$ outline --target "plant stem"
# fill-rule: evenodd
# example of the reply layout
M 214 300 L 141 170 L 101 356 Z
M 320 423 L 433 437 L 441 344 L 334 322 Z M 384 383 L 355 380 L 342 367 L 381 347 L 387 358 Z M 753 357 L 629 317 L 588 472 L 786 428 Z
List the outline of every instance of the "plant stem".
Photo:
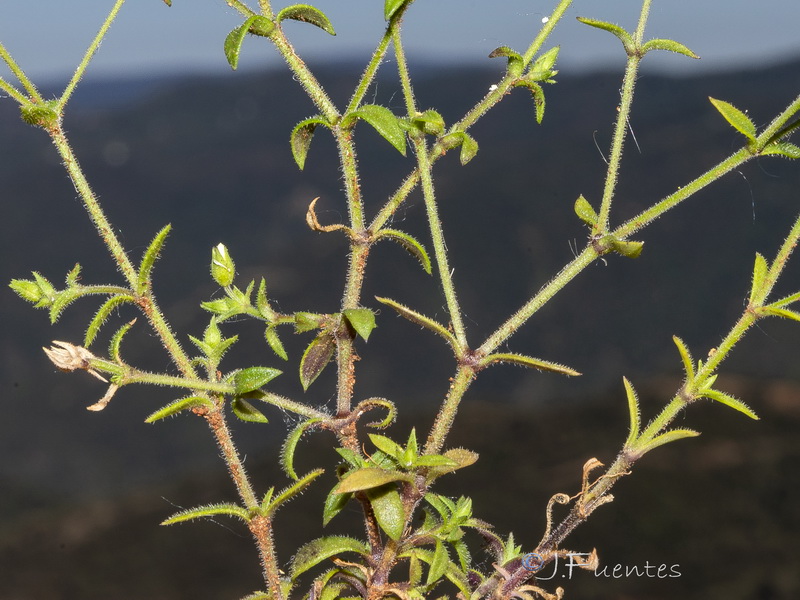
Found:
M 474 370 L 468 366 L 462 365 L 457 370 L 451 382 L 448 392 L 435 420 L 424 447 L 424 454 L 436 454 L 440 452 L 457 414 L 460 402 L 475 376 Z
M 345 111 L 346 114 L 357 109 L 360 105 L 372 82 L 385 55 L 392 37 L 392 27 L 387 27 L 363 74 Z
M 593 233 L 602 235 L 608 232 L 610 212 L 618 177 L 624 142 L 626 136 L 639 66 L 643 56 L 639 52 L 650 6 L 650 0 L 644 0 L 637 28 L 634 37 L 634 47 L 628 56 L 621 93 L 621 99 L 614 131 L 603 195 L 599 212 L 599 218 Z
M 24 87 L 30 96 L 30 100 L 41 103 L 45 101 L 39 92 L 37 88 L 15 61 L 2 43 L 0 43 L 0 57 L 8 66 L 11 71 Z M 2 84 L 2 88 L 6 91 L 19 102 L 24 105 L 28 100 L 15 87 L 1 79 Z
M 58 111 L 60 112 L 63 107 L 68 101 L 75 89 L 78 83 L 83 76 L 90 62 L 120 10 L 126 0 L 116 0 L 115 3 L 89 47 L 85 53 L 72 77 L 58 101 Z

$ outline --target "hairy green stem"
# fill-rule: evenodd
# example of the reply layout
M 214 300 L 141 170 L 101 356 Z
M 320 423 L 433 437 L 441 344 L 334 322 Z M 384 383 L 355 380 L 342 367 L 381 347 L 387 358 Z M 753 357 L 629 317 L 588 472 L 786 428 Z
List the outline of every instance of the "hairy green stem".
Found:
M 104 21 L 100 29 L 84 54 L 77 68 L 58 101 L 59 112 L 68 101 L 85 72 L 90 62 L 119 12 L 125 0 L 116 0 L 110 12 Z
M 351 112 L 357 109 L 361 103 L 376 75 L 379 67 L 384 58 L 388 48 L 389 43 L 392 38 L 392 27 L 387 27 L 362 76 L 356 88 L 346 109 L 345 113 Z
M 475 376 L 474 370 L 466 366 L 460 366 L 453 377 L 447 394 L 434 422 L 425 444 L 424 454 L 436 454 L 440 452 L 455 419 L 461 401 Z
M 19 66 L 2 43 L 0 43 L 0 57 L 6 64 L 14 75 L 28 92 L 31 100 L 40 103 L 45 102 L 43 98 L 36 87 Z M 2 84 L 2 89 L 7 92 L 19 102 L 24 105 L 28 100 L 12 85 L 2 80 Z

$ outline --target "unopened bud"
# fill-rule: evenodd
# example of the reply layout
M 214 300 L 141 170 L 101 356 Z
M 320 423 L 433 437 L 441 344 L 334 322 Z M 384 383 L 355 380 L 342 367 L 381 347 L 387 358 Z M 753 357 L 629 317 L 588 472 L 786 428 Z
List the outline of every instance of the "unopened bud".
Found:
M 212 249 L 211 274 L 213 278 L 220 286 L 225 287 L 229 286 L 233 281 L 235 273 L 235 265 L 224 244 L 220 243 Z

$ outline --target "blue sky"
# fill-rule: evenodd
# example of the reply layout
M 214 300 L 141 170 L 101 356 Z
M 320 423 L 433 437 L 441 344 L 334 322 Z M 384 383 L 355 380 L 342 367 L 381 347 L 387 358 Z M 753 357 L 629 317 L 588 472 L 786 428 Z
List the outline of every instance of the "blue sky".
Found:
M 675 55 L 649 56 L 645 67 L 689 74 L 776 61 L 800 56 L 800 0 L 654 0 L 647 37 L 673 37 L 693 48 L 704 60 L 695 61 Z M 171 9 L 158 0 L 128 0 L 90 71 L 91 76 L 162 74 L 175 71 L 220 72 L 227 68 L 221 49 L 225 34 L 242 20 L 223 0 L 175 0 Z M 407 45 L 414 59 L 472 63 L 488 60 L 485 55 L 501 44 L 523 49 L 557 0 L 417 0 L 406 20 Z M 17 0 L 0 1 L 0 39 L 20 64 L 40 82 L 60 78 L 71 71 L 113 2 L 109 0 Z M 292 22 L 287 25 L 289 35 L 311 63 L 339 57 L 365 57 L 381 35 L 383 0 L 313 0 L 313 4 L 327 13 L 338 33 L 334 38 L 310 25 Z M 624 60 L 619 43 L 611 36 L 576 23 L 575 17 L 581 15 L 611 21 L 632 29 L 638 15 L 640 0 L 576 0 L 551 43 L 563 45 L 559 68 L 578 72 L 599 67 L 619 68 Z M 243 69 L 279 64 L 276 55 L 262 40 L 249 40 L 240 64 Z

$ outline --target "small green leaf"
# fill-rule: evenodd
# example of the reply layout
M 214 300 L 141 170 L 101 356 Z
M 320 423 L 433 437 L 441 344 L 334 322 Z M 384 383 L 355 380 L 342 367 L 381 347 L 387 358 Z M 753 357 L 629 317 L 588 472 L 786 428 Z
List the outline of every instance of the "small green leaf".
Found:
M 521 75 L 524 65 L 522 56 L 517 52 L 506 46 L 502 46 L 493 50 L 488 56 L 490 58 L 503 57 L 507 57 L 507 70 L 509 74 L 514 77 L 517 77 Z
M 295 330 L 296 333 L 302 333 L 321 327 L 323 316 L 318 314 L 305 312 L 297 312 L 294 314 Z
M 376 300 L 392 308 L 402 316 L 412 322 L 428 329 L 443 337 L 451 346 L 456 352 L 459 348 L 459 344 L 453 335 L 441 324 L 407 307 L 388 298 L 376 297 Z
M 413 462 L 413 465 L 417 467 L 442 467 L 451 470 L 455 470 L 458 466 L 455 461 L 442 455 L 434 455 L 425 455 L 417 457 Z
M 386 21 L 389 21 L 397 12 L 409 0 L 385 0 L 384 7 L 384 17 Z
M 375 130 L 404 156 L 406 155 L 406 137 L 404 129 L 399 118 L 392 113 L 388 108 L 377 105 L 363 105 L 357 110 L 346 115 L 343 121 L 348 123 L 353 119 L 358 118 L 363 120 L 370 124 Z
M 287 437 L 280 452 L 281 460 L 281 465 L 288 476 L 296 481 L 298 478 L 293 465 L 295 450 L 301 438 L 306 431 L 322 421 L 321 419 L 313 418 L 302 422 L 291 431 Z
M 768 271 L 768 265 L 766 259 L 760 253 L 756 253 L 754 268 L 749 298 L 749 302 L 753 302 L 757 294 L 763 287 Z
M 58 104 L 58 100 L 48 100 L 41 103 L 37 102 L 26 102 L 20 105 L 21 117 L 25 123 L 45 129 L 52 129 L 57 127 L 59 119 Z
M 352 497 L 352 493 L 338 494 L 331 490 L 331 491 L 326 498 L 323 510 L 323 527 L 327 525 L 333 518 L 341 512 Z
M 242 43 L 247 33 L 251 33 L 265 37 L 269 35 L 275 26 L 273 22 L 263 16 L 256 15 L 248 18 L 241 26 L 234 29 L 227 35 L 224 44 L 224 51 L 227 61 L 234 71 L 237 69 Z
M 727 102 L 709 97 L 710 101 L 714 106 L 731 125 L 751 141 L 755 141 L 756 135 L 756 129 L 755 125 L 749 117 L 743 112 Z
M 231 405 L 234 413 L 241 421 L 266 424 L 268 421 L 267 417 L 246 400 L 242 398 L 238 397 L 233 399 Z
M 110 358 L 115 362 L 122 363 L 120 355 L 120 346 L 123 339 L 136 321 L 136 319 L 134 319 L 119 328 L 112 337 L 109 345 L 109 349 L 108 353 Z
M 368 434 L 369 438 L 376 447 L 390 456 L 396 459 L 403 455 L 404 450 L 401 446 L 389 438 L 385 436 L 377 434 Z
M 396 470 L 386 470 L 374 467 L 364 467 L 352 471 L 345 476 L 334 489 L 336 494 L 365 490 L 381 486 L 388 483 L 398 481 L 406 481 L 410 480 L 410 475 Z
M 437 465 L 432 467 L 429 474 L 434 478 L 474 464 L 479 458 L 478 454 L 464 448 L 454 448 L 444 452 L 442 456 L 453 464 L 446 465 Z
M 175 415 L 180 412 L 203 406 L 211 410 L 214 406 L 213 402 L 207 398 L 200 396 L 191 396 L 174 401 L 154 412 L 145 419 L 145 423 L 151 423 Z
M 651 441 L 644 446 L 643 453 L 665 444 L 682 439 L 699 436 L 701 434 L 695 430 L 687 429 L 673 429 L 665 432 L 652 439 Z
M 226 287 L 231 285 L 234 279 L 235 273 L 235 265 L 225 245 L 219 242 L 212 250 L 212 257 L 210 269 L 212 277 L 216 283 L 222 287 Z
M 402 536 L 405 524 L 405 514 L 402 500 L 398 491 L 394 485 L 388 485 L 377 488 L 372 488 L 367 491 L 367 496 L 378 524 L 385 533 L 393 540 L 397 541 Z
M 345 318 L 360 337 L 367 341 L 372 331 L 376 326 L 375 319 L 375 315 L 373 311 L 367 308 L 357 308 L 353 309 L 345 309 L 342 313 Z
M 703 390 L 702 395 L 716 401 L 726 405 L 754 420 L 759 420 L 759 417 L 743 402 L 726 393 L 716 390 Z
M 546 103 L 543 89 L 538 83 L 525 79 L 521 79 L 514 83 L 514 87 L 525 87 L 530 91 L 533 97 L 536 114 L 536 120 L 538 124 L 541 124 L 543 119 Z
M 375 407 L 381 407 L 387 409 L 387 416 L 381 421 L 367 423 L 367 426 L 382 429 L 384 429 L 393 423 L 396 417 L 397 411 L 395 404 L 385 398 L 373 397 L 360 402 L 355 409 L 361 412 L 365 412 Z
M 273 321 L 275 318 L 274 312 L 269 305 L 266 292 L 266 283 L 264 277 L 262 277 L 259 283 L 259 287 L 256 296 L 256 307 L 260 315 L 269 321 Z
M 694 382 L 695 376 L 694 363 L 689 350 L 680 337 L 673 336 L 673 341 L 678 349 L 684 368 L 686 374 L 687 382 L 691 383 Z
M 685 45 L 673 40 L 667 39 L 652 39 L 642 45 L 641 49 L 642 55 L 652 50 L 664 50 L 684 55 L 694 59 L 700 59 L 700 57 L 687 47 Z
M 538 57 L 528 71 L 527 78 L 533 81 L 542 81 L 548 83 L 554 83 L 553 78 L 558 72 L 554 67 L 560 51 L 560 46 L 555 46 Z
M 284 360 L 288 360 L 288 355 L 277 333 L 277 328 L 273 325 L 269 325 L 265 331 L 265 338 L 268 344 L 275 354 Z
M 437 581 L 443 577 L 447 569 L 449 561 L 449 556 L 444 544 L 438 539 L 435 542 L 435 549 L 429 567 L 428 575 L 426 579 L 426 585 L 429 585 Z
M 311 24 L 316 26 L 333 36 L 336 35 L 334 29 L 327 16 L 320 10 L 312 6 L 304 4 L 296 4 L 285 8 L 280 11 L 276 17 L 276 21 L 279 23 L 285 19 L 291 19 Z
M 290 138 L 291 151 L 294 159 L 299 168 L 303 170 L 308 151 L 317 126 L 321 125 L 329 127 L 329 123 L 320 116 L 310 118 L 306 119 L 297 124 L 292 131 Z
M 35 304 L 37 308 L 46 306 L 52 301 L 44 295 L 40 286 L 36 281 L 16 279 L 13 279 L 8 286 L 23 299 L 27 301 Z
M 777 307 L 771 305 L 762 308 L 762 313 L 767 315 L 780 317 L 789 319 L 791 320 L 800 321 L 800 313 L 792 310 L 783 308 Z
M 793 159 L 800 159 L 800 147 L 790 142 L 774 142 L 764 147 L 764 148 L 761 152 L 762 155 L 778 155 Z
M 479 146 L 476 140 L 470 135 L 464 132 L 459 159 L 462 166 L 465 165 L 473 159 L 479 150 Z
M 312 471 L 281 491 L 278 495 L 271 499 L 265 499 L 266 501 L 262 503 L 263 514 L 268 515 L 274 514 L 281 505 L 301 494 L 315 479 L 324 473 L 324 469 L 319 468 Z
M 619 26 L 614 24 L 598 20 L 582 17 L 577 17 L 578 21 L 595 28 L 601 29 L 609 32 L 616 36 L 623 43 L 626 53 L 630 55 L 635 52 L 635 45 L 632 38 L 629 33 Z
M 312 568 L 327 558 L 335 557 L 345 552 L 354 552 L 366 556 L 370 552 L 367 543 L 345 536 L 329 536 L 316 539 L 303 545 L 294 557 L 290 569 L 290 577 L 294 580 L 302 573 Z
M 398 230 L 390 229 L 381 229 L 374 239 L 378 240 L 384 238 L 392 240 L 398 243 L 413 256 L 418 259 L 426 273 L 432 274 L 432 265 L 428 254 L 420 242 L 410 235 Z
M 442 134 L 445 127 L 445 123 L 441 114 L 434 110 L 429 109 L 412 118 L 411 121 L 414 126 L 425 134 L 438 136 Z
M 114 295 L 106 300 L 106 301 L 98 310 L 87 328 L 83 345 L 88 348 L 94 340 L 100 328 L 105 322 L 114 309 L 126 303 L 133 303 L 135 300 L 133 296 L 127 295 Z
M 495 353 L 486 356 L 480 360 L 480 366 L 488 366 L 495 363 L 506 363 L 540 370 L 551 371 L 562 374 L 572 376 L 578 376 L 582 374 L 566 366 L 556 363 L 539 359 L 524 355 L 513 353 Z
M 624 445 L 625 447 L 629 447 L 635 442 L 639 435 L 641 418 L 638 398 L 633 387 L 627 378 L 623 376 L 623 381 L 626 393 L 628 404 L 630 424 L 629 434 Z
M 582 194 L 581 194 L 576 201 L 574 206 L 574 210 L 577 216 L 587 224 L 594 227 L 599 219 L 598 214 Z
M 51 324 L 54 324 L 59 318 L 61 314 L 67 307 L 67 306 L 87 293 L 84 288 L 76 287 L 68 288 L 57 292 L 50 307 L 49 315 Z
M 150 284 L 152 271 L 155 262 L 158 258 L 165 242 L 167 236 L 172 228 L 169 223 L 158 232 L 146 250 L 141 261 L 137 278 L 137 290 L 140 294 L 145 292 Z
M 614 239 L 611 244 L 613 251 L 628 258 L 638 258 L 643 250 L 644 242 L 622 240 Z
M 169 525 L 190 520 L 201 518 L 211 517 L 219 515 L 226 515 L 235 517 L 247 522 L 252 518 L 250 512 L 244 508 L 235 504 L 229 503 L 219 503 L 193 508 L 178 512 L 162 522 L 161 525 Z
M 70 287 L 77 286 L 80 278 L 81 269 L 81 265 L 77 262 L 75 265 L 67 275 L 65 281 L 67 286 Z
M 169 7 L 173 6 L 172 5 L 172 0 L 163 0 L 165 4 Z
M 233 379 L 233 383 L 236 395 L 242 395 L 258 389 L 282 373 L 280 370 L 267 367 L 251 367 L 235 372 Z
M 300 371 L 300 380 L 304 390 L 307 390 L 309 386 L 313 383 L 332 359 L 336 348 L 335 340 L 331 334 L 327 332 L 322 332 L 308 345 L 301 359 L 299 373 Z

